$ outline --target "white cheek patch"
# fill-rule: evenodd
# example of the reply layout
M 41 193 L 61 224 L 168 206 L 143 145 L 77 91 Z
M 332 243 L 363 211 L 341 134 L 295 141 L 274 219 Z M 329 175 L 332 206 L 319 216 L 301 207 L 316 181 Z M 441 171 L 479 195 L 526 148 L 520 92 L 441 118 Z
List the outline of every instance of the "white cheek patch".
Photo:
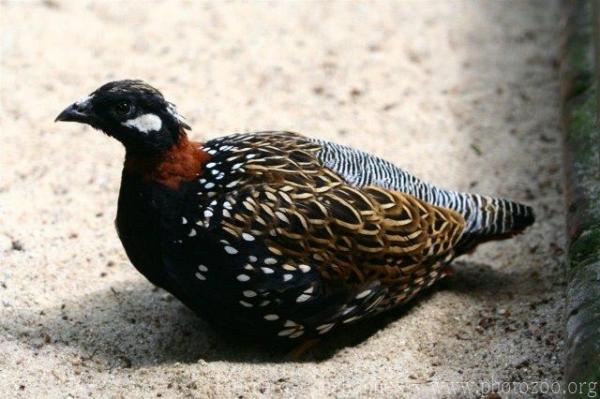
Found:
M 161 118 L 154 114 L 148 113 L 150 114 L 145 114 L 121 123 L 127 127 L 132 127 L 143 133 L 148 133 L 152 131 L 159 131 L 162 126 L 162 122 Z

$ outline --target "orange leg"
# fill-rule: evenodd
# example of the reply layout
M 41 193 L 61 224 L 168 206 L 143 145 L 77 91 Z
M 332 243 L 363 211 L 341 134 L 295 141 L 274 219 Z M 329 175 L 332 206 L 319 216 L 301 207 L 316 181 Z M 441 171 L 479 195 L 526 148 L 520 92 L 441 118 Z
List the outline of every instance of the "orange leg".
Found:
M 444 265 L 441 272 L 441 276 L 444 277 L 449 277 L 455 274 L 455 270 L 452 265 L 448 264 Z
M 292 350 L 289 354 L 289 355 L 293 360 L 297 361 L 301 359 L 308 351 L 317 345 L 320 341 L 319 339 L 311 339 L 304 341 Z

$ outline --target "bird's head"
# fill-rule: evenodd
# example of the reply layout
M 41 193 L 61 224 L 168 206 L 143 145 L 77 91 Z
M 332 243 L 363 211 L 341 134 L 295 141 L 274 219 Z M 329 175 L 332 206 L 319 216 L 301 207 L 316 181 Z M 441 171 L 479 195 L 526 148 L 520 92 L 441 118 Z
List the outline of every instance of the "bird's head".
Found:
M 123 143 L 128 152 L 143 153 L 158 153 L 169 149 L 189 127 L 178 113 L 174 105 L 166 100 L 159 91 L 141 80 L 121 80 L 107 83 L 85 97 L 69 106 L 58 115 L 55 121 L 63 121 L 84 123 L 101 130 Z

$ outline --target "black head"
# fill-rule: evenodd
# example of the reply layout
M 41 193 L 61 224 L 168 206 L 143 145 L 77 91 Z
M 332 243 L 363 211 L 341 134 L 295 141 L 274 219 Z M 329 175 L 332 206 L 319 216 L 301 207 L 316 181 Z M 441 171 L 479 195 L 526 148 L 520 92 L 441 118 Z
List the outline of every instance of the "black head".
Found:
M 84 123 L 101 130 L 123 143 L 128 151 L 148 153 L 154 153 L 163 151 L 171 147 L 183 133 L 183 129 L 189 129 L 188 125 L 184 123 L 183 118 L 178 114 L 174 105 L 165 100 L 162 94 L 156 89 L 141 80 L 122 80 L 107 83 L 86 97 L 76 102 L 68 107 L 58 115 L 55 121 L 67 121 Z

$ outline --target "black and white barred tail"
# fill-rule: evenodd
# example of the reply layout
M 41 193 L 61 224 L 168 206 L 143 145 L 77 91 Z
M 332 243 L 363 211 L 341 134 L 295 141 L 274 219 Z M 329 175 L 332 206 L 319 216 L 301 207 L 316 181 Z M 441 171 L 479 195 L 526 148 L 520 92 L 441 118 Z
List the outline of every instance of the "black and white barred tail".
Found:
M 487 241 L 508 238 L 513 236 L 521 232 L 535 221 L 534 213 L 532 208 L 526 205 L 509 200 L 496 198 L 474 194 L 463 193 L 459 195 L 464 197 L 467 204 L 463 216 L 469 221 L 458 244 L 456 249 L 457 255 L 471 251 L 477 245 Z
M 512 201 L 475 194 L 465 193 L 441 189 L 420 179 L 391 163 L 373 155 L 352 148 L 318 139 L 309 139 L 322 146 L 318 156 L 326 166 L 340 174 L 349 183 L 355 186 L 362 187 L 374 185 L 410 194 L 422 200 L 434 205 L 455 210 L 465 218 L 465 228 L 461 239 L 456 249 L 457 256 L 463 253 L 468 252 L 480 243 L 492 240 L 507 238 L 519 233 L 534 222 L 534 214 L 531 207 Z

